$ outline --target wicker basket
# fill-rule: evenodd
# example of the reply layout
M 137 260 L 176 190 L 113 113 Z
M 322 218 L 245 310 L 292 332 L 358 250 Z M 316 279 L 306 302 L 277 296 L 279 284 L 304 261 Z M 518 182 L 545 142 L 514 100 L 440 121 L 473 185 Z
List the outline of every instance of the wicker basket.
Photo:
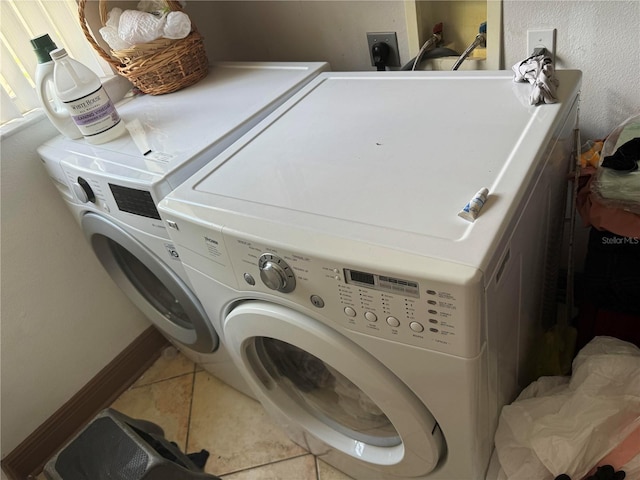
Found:
M 80 0 L 78 10 L 80 23 L 86 38 L 101 57 L 113 66 L 119 74 L 125 77 L 142 92 L 153 95 L 171 93 L 196 83 L 208 74 L 208 62 L 204 46 L 203 38 L 192 23 L 192 31 L 185 39 L 173 40 L 163 38 L 150 42 L 136 45 L 130 49 L 111 51 L 111 55 L 107 54 L 96 41 L 90 33 L 84 12 L 87 0 Z M 104 26 L 107 20 L 107 11 L 106 0 L 99 0 L 100 18 Z M 165 0 L 171 11 L 178 11 L 182 8 L 177 1 Z

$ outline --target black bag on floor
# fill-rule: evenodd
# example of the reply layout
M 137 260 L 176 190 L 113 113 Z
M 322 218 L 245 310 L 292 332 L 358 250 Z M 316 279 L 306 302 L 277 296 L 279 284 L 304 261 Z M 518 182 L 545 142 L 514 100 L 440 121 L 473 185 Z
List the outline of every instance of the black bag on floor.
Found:
M 202 470 L 209 454 L 205 450 L 193 455 L 184 455 L 176 445 L 165 438 L 162 428 L 151 422 L 133 419 L 113 409 L 106 409 L 96 416 L 87 427 L 46 464 L 44 475 L 49 480 L 221 480 L 217 476 L 206 474 Z

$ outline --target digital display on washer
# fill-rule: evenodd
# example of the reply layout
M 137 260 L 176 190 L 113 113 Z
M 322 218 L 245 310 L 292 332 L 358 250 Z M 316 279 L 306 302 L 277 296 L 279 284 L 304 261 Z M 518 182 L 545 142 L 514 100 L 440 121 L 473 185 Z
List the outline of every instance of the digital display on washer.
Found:
M 375 274 L 344 268 L 344 277 L 347 284 L 352 284 L 387 292 L 397 294 L 419 298 L 419 284 L 414 281 L 405 280 L 392 277 Z
M 349 274 L 348 278 L 353 281 L 358 283 L 362 283 L 370 285 L 375 285 L 375 276 L 372 274 L 358 271 L 348 270 Z

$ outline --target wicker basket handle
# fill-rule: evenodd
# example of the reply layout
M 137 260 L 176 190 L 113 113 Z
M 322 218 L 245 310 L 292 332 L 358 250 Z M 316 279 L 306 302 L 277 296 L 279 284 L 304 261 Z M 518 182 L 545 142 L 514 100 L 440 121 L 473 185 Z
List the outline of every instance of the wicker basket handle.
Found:
M 110 56 L 97 42 L 89 30 L 88 23 L 84 13 L 87 0 L 79 0 L 78 9 L 78 14 L 81 28 L 87 40 L 101 57 L 110 64 L 115 67 L 122 66 L 121 62 Z M 99 9 L 100 17 L 103 27 L 106 23 L 108 18 L 107 4 L 107 0 L 99 0 Z M 179 2 L 174 0 L 164 0 L 170 11 L 182 11 L 182 8 Z

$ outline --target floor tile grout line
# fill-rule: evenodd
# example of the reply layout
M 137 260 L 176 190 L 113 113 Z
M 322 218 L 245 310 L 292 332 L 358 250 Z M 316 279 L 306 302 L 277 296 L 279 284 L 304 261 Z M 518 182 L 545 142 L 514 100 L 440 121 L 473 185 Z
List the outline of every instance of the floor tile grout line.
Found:
M 189 405 L 189 409 L 187 421 L 187 432 L 185 444 L 185 454 L 187 454 L 187 450 L 189 446 L 189 440 L 190 434 L 193 405 L 195 388 L 196 376 L 196 364 L 194 363 L 193 369 L 191 373 L 192 377 L 192 383 L 190 400 Z
M 316 480 L 320 480 L 320 470 L 318 461 L 318 457 L 314 455 L 315 474 Z
M 225 476 L 234 475 L 240 473 L 245 472 L 272 465 L 309 456 L 314 456 L 314 465 L 316 456 L 306 451 L 305 453 L 291 457 L 286 458 L 253 466 L 236 470 L 230 471 L 223 474 L 217 474 L 215 475 L 220 476 L 224 479 Z M 317 465 L 316 467 L 316 478 L 317 476 Z
M 193 371 L 191 372 L 187 372 L 180 374 L 179 374 L 173 376 L 160 379 L 147 383 L 139 385 L 132 385 L 129 389 L 129 390 L 133 390 L 153 385 L 185 376 L 195 373 Z

